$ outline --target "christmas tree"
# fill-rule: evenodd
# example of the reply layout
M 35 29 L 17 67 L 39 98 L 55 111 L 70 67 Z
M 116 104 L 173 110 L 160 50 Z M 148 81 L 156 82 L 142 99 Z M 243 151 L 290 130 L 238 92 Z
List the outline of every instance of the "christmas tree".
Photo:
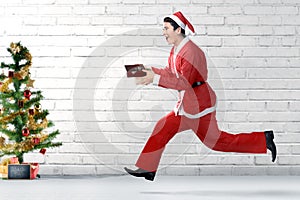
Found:
M 15 155 L 21 164 L 23 161 L 23 154 L 29 152 L 36 150 L 40 150 L 40 153 L 45 153 L 47 147 L 56 147 L 63 144 L 60 142 L 51 142 L 59 133 L 59 129 L 48 134 L 44 129 L 54 126 L 53 122 L 47 120 L 48 110 L 43 110 L 40 102 L 43 98 L 41 91 L 32 91 L 34 80 L 31 79 L 29 70 L 32 64 L 32 57 L 28 49 L 19 43 L 11 43 L 10 48 L 7 48 L 14 62 L 10 64 L 1 63 L 1 67 L 4 71 L 0 76 L 0 157 L 7 155 Z

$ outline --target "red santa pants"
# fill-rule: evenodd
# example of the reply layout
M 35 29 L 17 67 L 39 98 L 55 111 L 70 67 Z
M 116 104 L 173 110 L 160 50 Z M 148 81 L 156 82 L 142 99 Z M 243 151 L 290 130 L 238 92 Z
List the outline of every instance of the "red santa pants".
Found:
M 152 134 L 148 140 L 136 163 L 136 167 L 149 171 L 156 171 L 158 167 L 161 157 L 166 145 L 172 138 L 175 134 L 187 130 L 192 129 L 196 134 L 203 144 L 215 151 L 246 153 L 267 153 L 265 134 L 262 132 L 242 133 L 236 134 L 232 134 L 219 130 L 216 118 L 216 112 L 214 112 L 198 119 L 192 119 L 182 116 L 176 116 L 174 112 L 170 112 L 170 113 L 158 121 L 154 129 Z

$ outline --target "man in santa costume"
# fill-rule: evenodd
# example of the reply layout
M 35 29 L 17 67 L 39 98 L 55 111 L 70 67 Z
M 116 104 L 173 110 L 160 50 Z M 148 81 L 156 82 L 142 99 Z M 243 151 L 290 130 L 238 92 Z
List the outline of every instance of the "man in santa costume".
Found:
M 246 153 L 267 153 L 268 148 L 272 154 L 272 161 L 274 162 L 276 158 L 276 147 L 274 141 L 274 135 L 272 131 L 232 134 L 219 130 L 216 118 L 216 94 L 207 82 L 207 76 L 208 72 L 205 55 L 201 49 L 186 36 L 188 33 L 195 34 L 193 26 L 184 16 L 180 11 L 164 18 L 164 24 L 163 33 L 168 43 L 173 45 L 168 61 L 168 66 L 162 69 L 153 67 L 144 71 L 148 74 L 143 77 L 136 78 L 138 84 L 146 85 L 152 83 L 161 87 L 178 90 L 178 101 L 173 111 L 158 121 L 152 133 L 140 155 L 136 163 L 137 169 L 133 170 L 125 167 L 126 172 L 137 177 L 144 177 L 145 179 L 153 181 L 163 152 L 168 142 L 178 133 L 187 130 L 193 130 L 200 140 L 208 147 L 216 151 Z

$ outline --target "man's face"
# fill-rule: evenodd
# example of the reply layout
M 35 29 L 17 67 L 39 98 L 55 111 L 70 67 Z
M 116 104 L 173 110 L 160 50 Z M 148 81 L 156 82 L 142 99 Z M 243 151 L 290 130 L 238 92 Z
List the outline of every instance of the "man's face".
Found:
M 163 35 L 165 36 L 166 40 L 169 44 L 175 44 L 176 40 L 177 42 L 178 37 L 178 33 L 177 32 L 179 31 L 175 31 L 172 25 L 168 22 L 164 22 L 163 29 Z

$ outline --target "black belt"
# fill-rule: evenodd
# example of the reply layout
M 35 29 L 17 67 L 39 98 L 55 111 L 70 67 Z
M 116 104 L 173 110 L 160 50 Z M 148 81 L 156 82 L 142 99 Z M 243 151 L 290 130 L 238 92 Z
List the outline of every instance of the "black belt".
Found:
M 206 82 L 195 82 L 192 84 L 192 88 L 194 88 L 201 85 L 205 83 Z

